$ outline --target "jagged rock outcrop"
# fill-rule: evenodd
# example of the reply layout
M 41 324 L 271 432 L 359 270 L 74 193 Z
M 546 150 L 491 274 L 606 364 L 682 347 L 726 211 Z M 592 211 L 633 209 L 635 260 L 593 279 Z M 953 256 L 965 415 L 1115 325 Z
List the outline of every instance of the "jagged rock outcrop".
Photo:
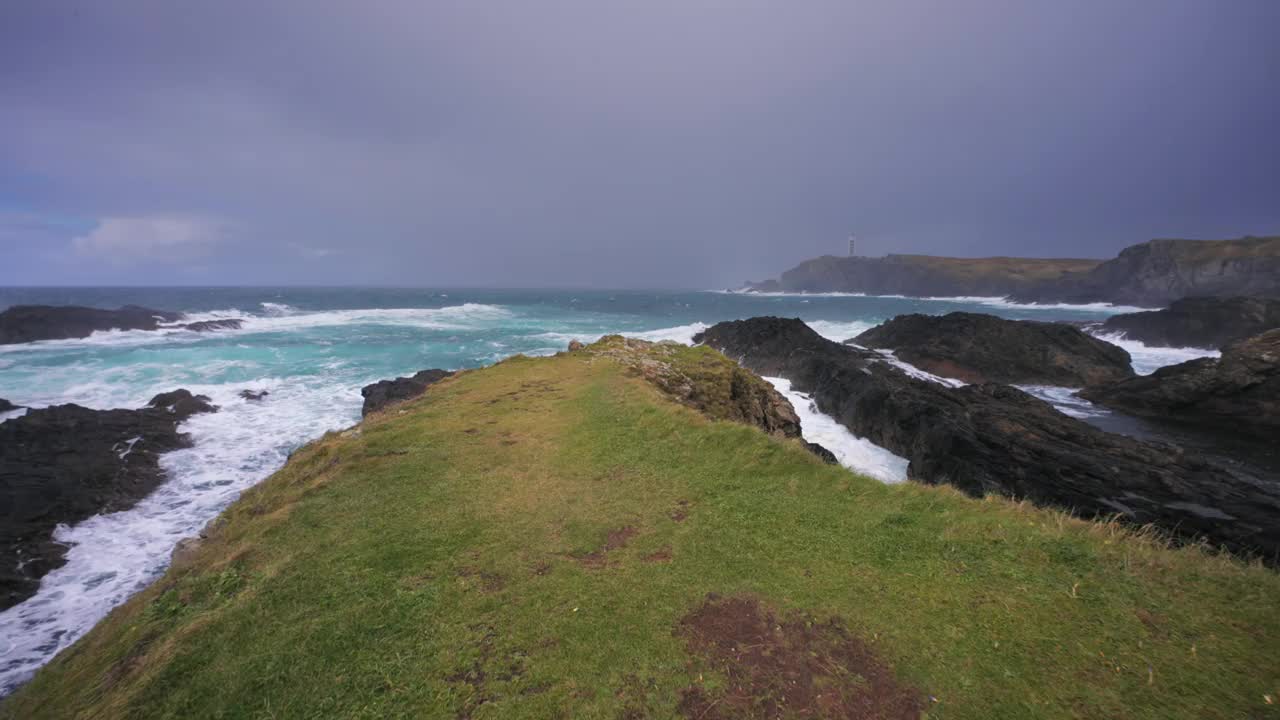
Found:
M 19 409 L 21 406 L 15 405 L 6 399 L 0 398 L 0 412 L 8 412 Z
M 362 409 L 362 417 L 396 403 L 405 401 L 422 395 L 430 385 L 451 376 L 455 372 L 439 369 L 422 370 L 411 377 L 398 377 L 391 380 L 383 380 L 366 386 L 360 391 L 364 401 Z
M 1078 394 L 1093 402 L 1136 415 L 1197 425 L 1215 433 L 1247 434 L 1265 440 L 1274 441 L 1280 437 L 1280 329 L 1276 329 L 1227 346 L 1219 358 L 1202 358 L 1159 369 L 1151 375 L 1086 388 Z
M 789 401 L 769 383 L 719 354 L 668 341 L 655 343 L 612 334 L 587 347 L 593 354 L 611 358 L 626 366 L 676 401 L 693 408 L 714 420 L 727 420 L 754 426 L 776 437 L 801 439 L 807 449 L 826 462 L 836 463 L 835 455 L 819 444 L 803 441 L 800 421 Z
M 1129 378 L 1134 374 L 1126 351 L 1067 324 L 1019 320 L 1009 320 L 986 314 L 955 312 L 941 316 L 914 314 L 898 316 L 859 335 L 851 341 L 861 346 L 893 350 L 898 358 L 931 373 L 972 383 L 1040 384 L 1074 387 Z
M 251 401 L 261 401 L 271 393 L 266 390 L 256 391 L 248 389 L 239 391 L 238 395 L 240 398 Z
M 177 431 L 178 425 L 193 414 L 217 410 L 203 397 L 181 390 L 157 395 L 144 409 L 95 410 L 71 404 L 29 410 L 25 416 L 0 423 L 0 609 L 9 607 L 34 594 L 43 575 L 65 563 L 66 547 L 53 541 L 52 534 L 58 524 L 73 524 L 96 514 L 126 510 L 151 493 L 164 479 L 158 460 L 160 454 L 191 445 L 190 437 Z
M 181 317 L 180 313 L 160 311 L 133 305 L 129 305 L 113 310 L 74 306 L 21 305 L 9 307 L 0 313 L 0 344 L 26 343 L 39 340 L 81 338 L 87 337 L 94 332 L 114 329 L 127 330 L 156 330 L 161 323 L 178 321 Z
M 1159 239 L 1126 248 L 1114 259 L 1106 262 L 1087 272 L 1068 275 L 1056 281 L 1041 283 L 1025 291 L 1014 293 L 1015 297 L 1028 301 L 1081 303 L 1101 301 L 1150 307 L 1164 306 L 1180 298 L 1202 296 L 1280 296 L 1280 236 L 1207 241 Z
M 1280 327 L 1280 298 L 1238 297 L 1202 297 L 1186 298 L 1175 301 L 1164 310 L 1114 315 L 1100 325 L 1101 331 L 1123 333 L 1125 337 L 1139 341 L 1149 346 L 1218 348 Z
M 798 319 L 766 318 L 719 323 L 695 337 L 761 374 L 788 378 L 796 389 L 811 394 L 818 407 L 857 434 L 909 460 L 908 476 L 925 483 L 949 483 L 974 496 L 995 493 L 1062 507 L 1086 517 L 1118 514 L 1136 523 L 1153 523 L 1176 535 L 1207 538 L 1235 549 L 1256 551 L 1273 560 L 1280 556 L 1280 487 L 1240 475 L 1173 446 L 1145 442 L 1105 432 L 1059 412 L 1050 405 L 1012 387 L 993 383 L 955 388 L 913 378 L 879 359 L 873 352 L 826 340 Z

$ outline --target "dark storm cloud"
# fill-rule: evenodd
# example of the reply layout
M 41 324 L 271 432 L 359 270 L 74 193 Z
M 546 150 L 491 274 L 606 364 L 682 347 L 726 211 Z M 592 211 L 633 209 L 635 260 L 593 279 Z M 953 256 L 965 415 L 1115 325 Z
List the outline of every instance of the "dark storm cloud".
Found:
M 1035 3 L 663 2 L 360 3 L 7 2 L 0 11 L 0 238 L 7 258 L 0 282 L 312 282 L 703 287 L 770 275 L 805 257 L 840 250 L 848 231 L 860 232 L 868 252 L 1101 256 L 1153 236 L 1223 236 L 1280 231 L 1280 96 L 1279 5 L 1270 0 Z

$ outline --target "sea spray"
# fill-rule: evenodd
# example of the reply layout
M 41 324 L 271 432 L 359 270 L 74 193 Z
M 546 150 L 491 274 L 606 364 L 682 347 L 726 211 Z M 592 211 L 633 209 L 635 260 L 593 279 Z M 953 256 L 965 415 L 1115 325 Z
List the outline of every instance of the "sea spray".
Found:
M 805 440 L 821 445 L 833 453 L 842 466 L 886 483 L 897 483 L 907 480 L 908 461 L 864 438 L 857 437 L 833 418 L 820 412 L 810 396 L 792 389 L 790 380 L 774 377 L 765 377 L 792 405 L 800 419 L 802 434 Z

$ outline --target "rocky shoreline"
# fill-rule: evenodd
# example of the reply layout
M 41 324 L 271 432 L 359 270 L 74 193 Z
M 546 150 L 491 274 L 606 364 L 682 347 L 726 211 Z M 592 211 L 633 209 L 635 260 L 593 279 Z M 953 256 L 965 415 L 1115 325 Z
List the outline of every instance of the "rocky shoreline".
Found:
M 941 316 L 914 314 L 898 316 L 847 341 L 864 347 L 892 350 L 899 359 L 930 373 L 971 383 L 1035 384 L 1074 387 L 1126 379 L 1134 376 L 1129 355 L 1126 351 L 1067 324 L 1006 319 L 979 313 L 956 312 Z
M 1262 442 L 1274 442 L 1280 435 L 1280 328 L 1227 346 L 1219 358 L 1202 358 L 1159 369 L 1151 375 L 1095 385 L 1081 390 L 1080 396 L 1095 403 L 1143 417 L 1180 422 L 1212 432 L 1253 436 Z
M 1115 315 L 1106 319 L 1099 327 L 1102 332 L 1121 333 L 1126 337 L 1154 347 L 1177 347 L 1222 348 L 1227 345 L 1262 333 L 1280 326 L 1280 298 L 1236 297 L 1196 297 L 1177 300 L 1163 310 Z
M 126 510 L 151 493 L 165 478 L 158 459 L 161 454 L 192 445 L 189 437 L 177 429 L 180 423 L 195 414 L 217 411 L 207 398 L 182 389 L 156 395 L 143 409 L 95 410 L 72 404 L 32 409 L 22 416 L 0 423 L 0 528 L 0 609 L 9 608 L 36 593 L 43 575 L 65 563 L 66 547 L 52 539 L 54 531 L 59 524 L 73 524 L 96 514 Z
M 908 476 L 922 483 L 949 483 L 976 497 L 994 493 L 1068 509 L 1084 517 L 1120 516 L 1137 524 L 1151 523 L 1178 537 L 1196 538 L 1273 559 L 1280 556 L 1280 487 L 1232 470 L 1171 445 L 1146 442 L 1105 432 L 1061 413 L 1048 404 L 1006 385 L 984 384 L 953 388 L 908 376 L 871 352 L 826 340 L 799 320 L 757 318 L 716 324 L 694 339 L 716 348 L 758 373 L 788 378 L 796 388 L 812 395 L 819 408 L 859 435 L 909 460 Z
M 224 319 L 179 323 L 184 317 L 182 313 L 156 310 L 134 305 L 127 305 L 115 310 L 75 306 L 18 305 L 0 311 L 0 345 L 25 343 L 46 340 L 86 338 L 95 332 L 115 330 L 136 330 L 153 331 L 163 329 L 182 329 L 198 332 L 237 329 L 243 327 L 240 319 Z

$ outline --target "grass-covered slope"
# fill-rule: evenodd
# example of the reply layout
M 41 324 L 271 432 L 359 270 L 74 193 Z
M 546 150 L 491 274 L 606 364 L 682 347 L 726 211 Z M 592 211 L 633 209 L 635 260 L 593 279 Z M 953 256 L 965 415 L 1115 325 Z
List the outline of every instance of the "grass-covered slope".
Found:
M 391 717 L 496 718 L 786 717 L 1097 718 L 1263 718 L 1280 711 L 1280 575 L 1193 548 L 1172 550 L 1124 530 L 997 500 L 976 501 L 941 487 L 887 486 L 822 463 L 799 444 L 734 422 L 714 421 L 671 400 L 631 365 L 591 348 L 547 359 L 518 358 L 442 381 L 420 398 L 317 441 L 230 508 L 198 549 L 108 618 L 0 707 L 2 718 Z M 702 348 L 667 352 L 664 362 L 695 365 L 699 382 L 720 382 L 723 357 Z

